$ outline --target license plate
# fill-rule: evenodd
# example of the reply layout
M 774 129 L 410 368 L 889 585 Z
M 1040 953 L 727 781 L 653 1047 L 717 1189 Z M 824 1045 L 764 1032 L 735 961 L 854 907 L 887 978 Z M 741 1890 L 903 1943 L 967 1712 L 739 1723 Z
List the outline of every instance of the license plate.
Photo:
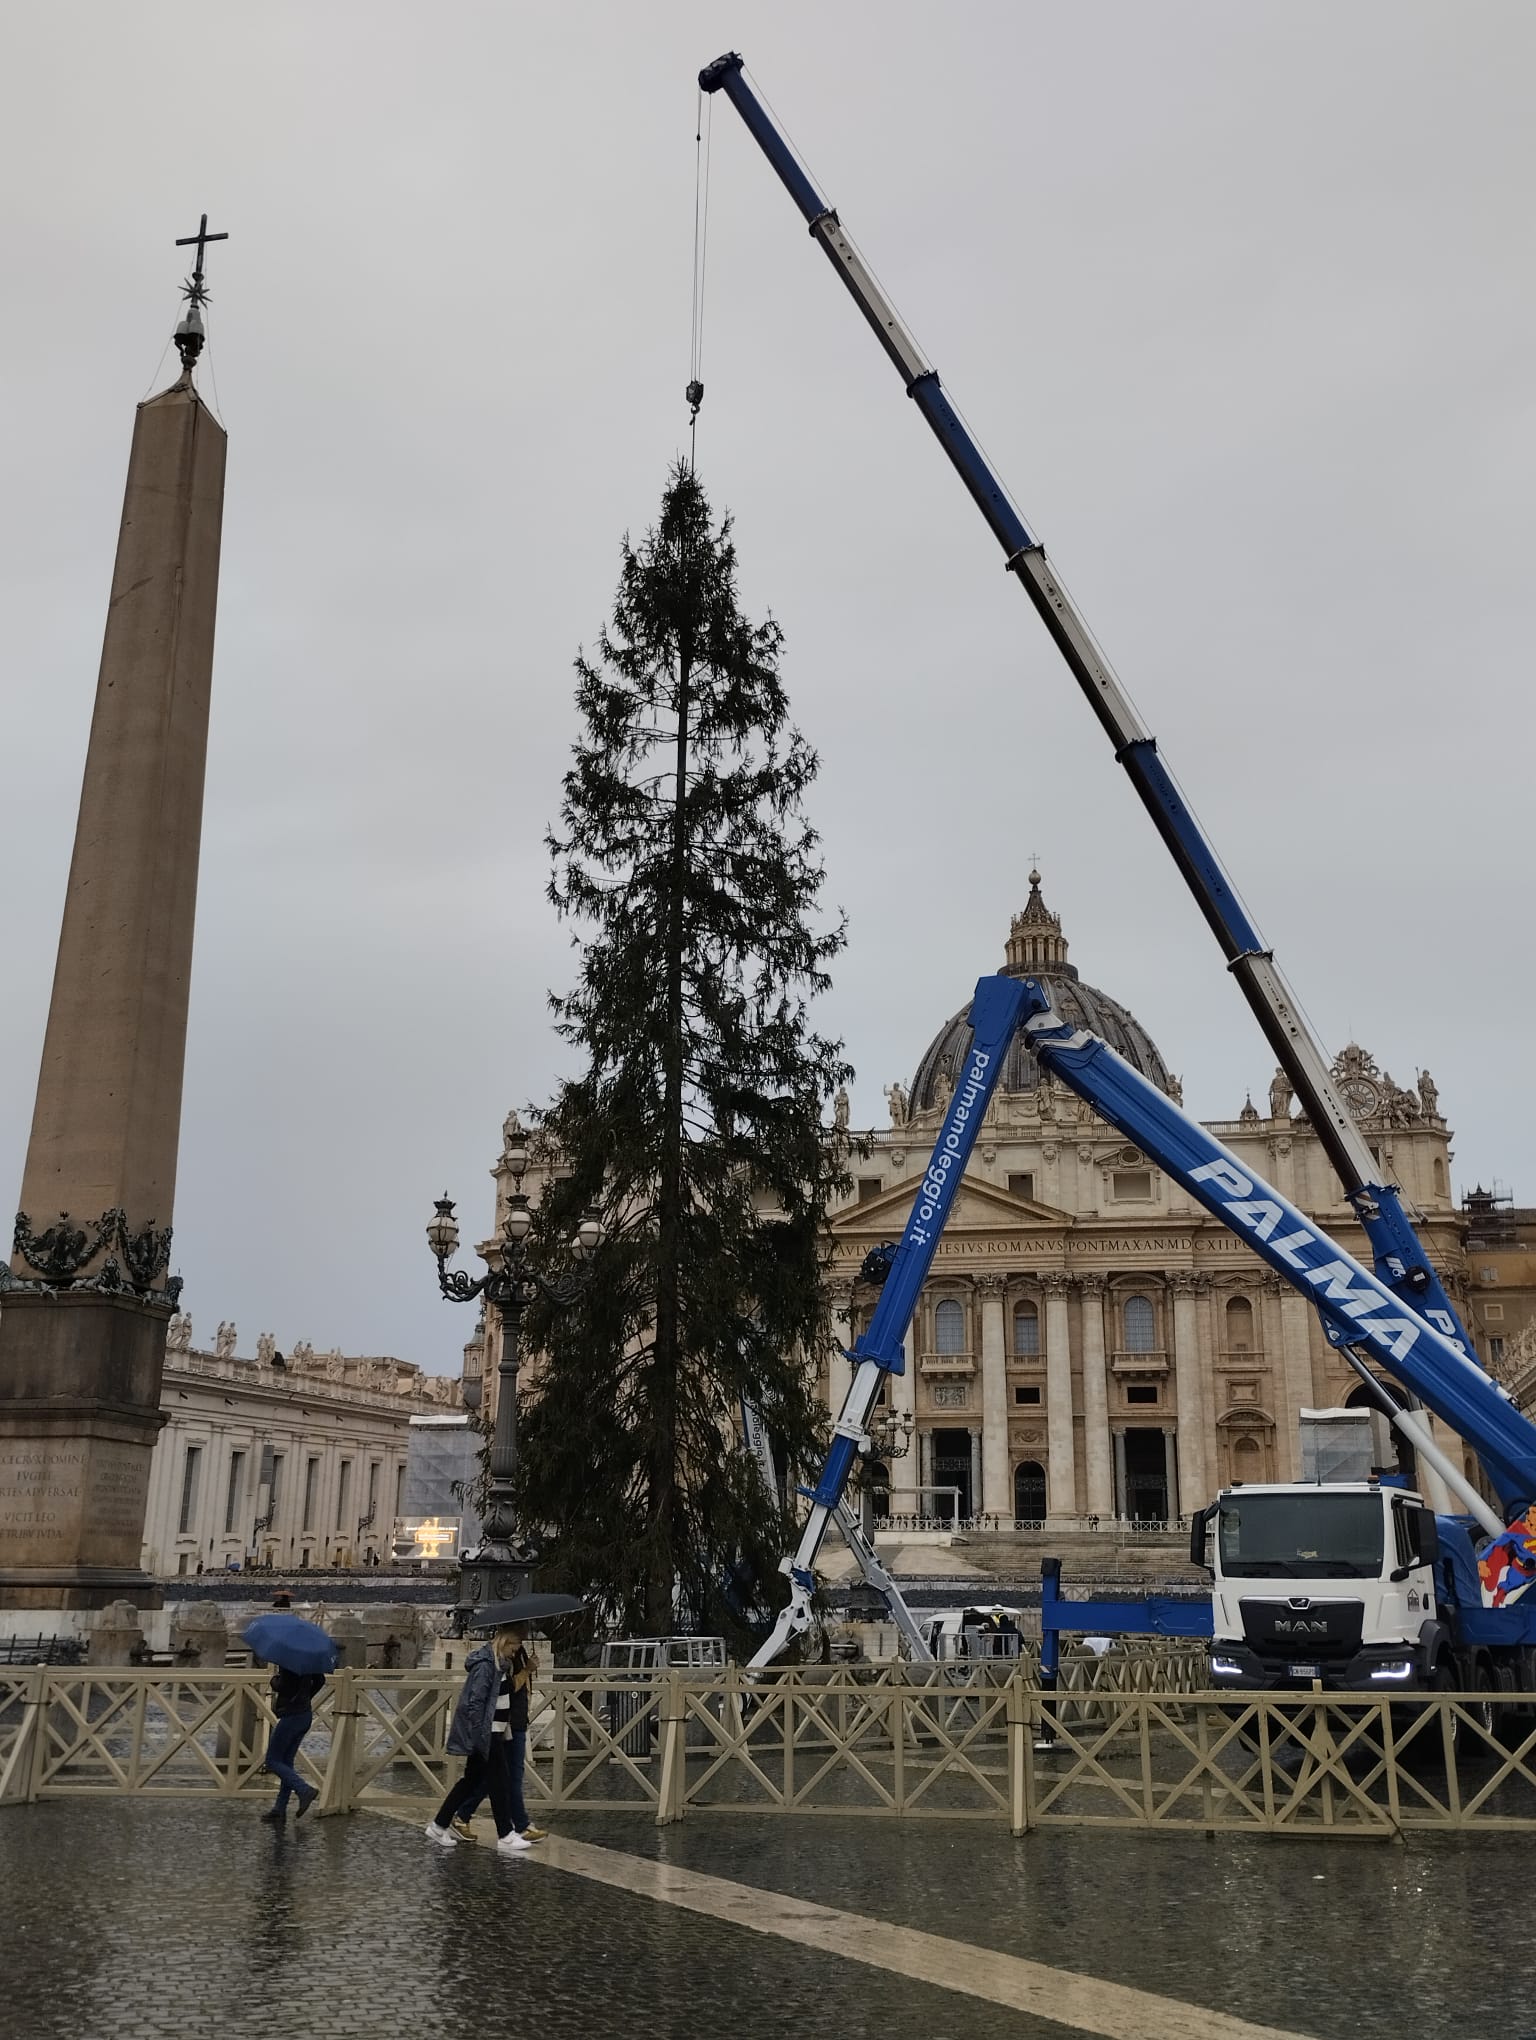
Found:
M 1287 1667 L 1287 1672 L 1289 1676 L 1311 1680 L 1320 1677 L 1320 1667 L 1314 1664 L 1291 1663 Z

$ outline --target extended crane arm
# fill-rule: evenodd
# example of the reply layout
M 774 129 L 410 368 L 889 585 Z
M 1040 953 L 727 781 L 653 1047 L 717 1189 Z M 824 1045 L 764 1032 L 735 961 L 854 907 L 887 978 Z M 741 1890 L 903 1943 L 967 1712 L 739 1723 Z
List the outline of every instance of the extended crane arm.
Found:
M 1012 981 L 999 976 L 981 980 L 971 1010 L 972 1041 L 901 1239 L 881 1265 L 879 1298 L 868 1325 L 845 1355 L 855 1369 L 816 1488 L 804 1492 L 811 1505 L 796 1549 L 782 1564 L 791 1584 L 790 1598 L 769 1637 L 751 1661 L 755 1667 L 771 1663 L 792 1639 L 811 1627 L 815 1561 L 830 1526 L 836 1521 L 856 1458 L 870 1446 L 868 1425 L 884 1379 L 905 1372 L 905 1337 L 1019 1018 Z M 931 1656 L 893 1583 L 881 1588 L 915 1659 Z M 874 1577 L 866 1560 L 855 1548 L 867 1578 Z
M 1378 1274 L 1396 1293 L 1470 1352 L 1470 1341 L 1403 1208 L 1397 1189 L 1385 1180 L 1334 1081 L 1328 1059 L 1306 1022 L 1218 858 L 1180 794 L 1113 669 L 1048 559 L 943 390 L 938 376 L 744 74 L 743 59 L 732 51 L 699 72 L 701 90 L 726 93 L 837 271 L 985 519 L 1087 699 L 1183 876 L 1368 1234 Z

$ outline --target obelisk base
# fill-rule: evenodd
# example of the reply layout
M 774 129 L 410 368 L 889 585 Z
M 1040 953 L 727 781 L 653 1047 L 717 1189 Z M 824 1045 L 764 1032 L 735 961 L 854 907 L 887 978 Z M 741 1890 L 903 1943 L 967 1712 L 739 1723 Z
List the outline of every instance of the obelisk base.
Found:
M 140 1565 L 152 1450 L 162 1422 L 157 1396 L 169 1315 L 167 1306 L 101 1293 L 9 1290 L 0 1307 L 0 1608 L 93 1609 L 125 1597 L 145 1609 L 162 1606 L 162 1591 Z

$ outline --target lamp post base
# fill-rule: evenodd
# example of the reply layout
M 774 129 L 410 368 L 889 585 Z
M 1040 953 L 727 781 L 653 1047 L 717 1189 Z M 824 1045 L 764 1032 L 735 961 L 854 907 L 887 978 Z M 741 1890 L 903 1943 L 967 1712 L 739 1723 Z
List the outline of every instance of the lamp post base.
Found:
M 535 1554 L 515 1543 L 487 1541 L 462 1561 L 459 1576 L 459 1590 L 455 1611 L 464 1628 L 475 1627 L 475 1616 L 482 1608 L 526 1594 L 530 1589 Z

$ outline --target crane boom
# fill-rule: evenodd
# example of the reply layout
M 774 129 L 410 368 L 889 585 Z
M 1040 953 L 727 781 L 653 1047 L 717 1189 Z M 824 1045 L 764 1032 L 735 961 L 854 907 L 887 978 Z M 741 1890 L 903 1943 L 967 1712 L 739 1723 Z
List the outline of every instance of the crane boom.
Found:
M 1393 1186 L 1365 1141 L 1333 1077 L 1329 1060 L 1309 1026 L 1216 854 L 1159 755 L 1158 748 L 1047 556 L 951 403 L 935 371 L 745 75 L 741 55 L 730 51 L 698 74 L 701 90 L 726 93 L 849 291 L 980 511 L 1092 708 L 1221 948 L 1227 963 L 1297 1097 L 1370 1241 L 1377 1274 L 1400 1298 L 1469 1354 L 1473 1346 Z

